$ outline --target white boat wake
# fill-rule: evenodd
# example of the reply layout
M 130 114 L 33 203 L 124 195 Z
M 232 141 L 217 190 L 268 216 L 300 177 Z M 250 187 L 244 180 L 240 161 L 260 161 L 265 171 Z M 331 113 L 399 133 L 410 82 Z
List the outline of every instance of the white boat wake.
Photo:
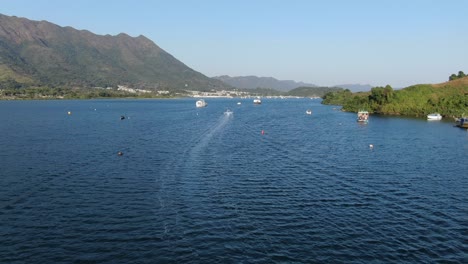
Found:
M 220 133 L 224 130 L 226 126 L 232 118 L 232 115 L 224 115 L 219 118 L 219 119 L 215 124 L 214 126 L 204 133 L 196 144 L 191 150 L 190 152 L 189 159 L 192 160 L 197 157 L 200 153 L 202 151 L 206 148 L 214 136 L 218 135 Z
M 161 214 L 174 214 L 168 217 L 167 221 L 163 221 L 165 235 L 170 234 L 177 224 L 179 216 L 179 212 L 173 212 L 174 197 L 177 197 L 187 204 L 191 199 L 191 197 L 199 195 L 192 191 L 196 188 L 192 185 L 200 184 L 199 179 L 195 176 L 199 174 L 200 170 L 203 166 L 205 153 L 209 151 L 209 145 L 211 141 L 222 133 L 230 122 L 232 115 L 227 115 L 223 114 L 211 127 L 206 127 L 206 130 L 200 134 L 200 136 L 193 140 L 190 148 L 186 149 L 182 155 L 183 162 L 172 163 L 166 165 L 171 167 L 174 172 L 171 178 L 167 175 L 159 179 L 160 185 L 160 191 L 157 200 L 161 209 Z M 181 184 L 184 186 L 192 186 L 187 188 L 182 192 L 183 196 L 179 193 L 175 194 L 170 191 L 170 187 L 166 188 L 165 184 Z

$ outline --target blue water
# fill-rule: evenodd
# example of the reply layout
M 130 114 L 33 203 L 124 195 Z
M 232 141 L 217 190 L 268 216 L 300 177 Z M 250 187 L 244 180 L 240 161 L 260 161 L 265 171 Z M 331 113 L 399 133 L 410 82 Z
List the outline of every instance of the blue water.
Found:
M 342 112 L 311 99 L 264 99 L 262 105 L 253 105 L 252 100 L 240 99 L 208 99 L 208 107 L 198 110 L 193 99 L 169 100 L 8 101 L 0 101 L 0 263 L 11 263 L 468 263 L 468 131 L 454 127 L 452 121 L 427 121 L 423 119 L 371 116 L 368 125 L 356 123 L 356 114 Z M 222 114 L 228 107 L 235 113 L 231 116 Z M 305 115 L 306 109 L 312 109 L 313 115 Z

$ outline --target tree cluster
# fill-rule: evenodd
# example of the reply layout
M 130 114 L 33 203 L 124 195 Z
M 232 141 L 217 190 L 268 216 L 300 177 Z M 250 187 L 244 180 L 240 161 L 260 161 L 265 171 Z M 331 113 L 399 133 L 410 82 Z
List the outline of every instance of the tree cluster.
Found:
M 467 75 L 463 71 L 459 71 L 458 74 L 459 75 L 453 74 L 449 76 L 449 81 L 450 81 L 466 77 Z

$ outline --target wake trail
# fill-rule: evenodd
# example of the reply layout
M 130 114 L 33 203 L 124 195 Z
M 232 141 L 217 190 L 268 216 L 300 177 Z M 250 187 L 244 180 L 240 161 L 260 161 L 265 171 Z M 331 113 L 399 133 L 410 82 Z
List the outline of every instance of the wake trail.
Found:
M 206 148 L 212 139 L 212 138 L 218 134 L 223 131 L 231 119 L 233 117 L 228 115 L 224 115 L 219 118 L 219 119 L 211 129 L 210 129 L 201 136 L 201 138 L 191 150 L 189 155 L 190 160 L 192 160 L 197 157 L 198 157 L 201 152 Z

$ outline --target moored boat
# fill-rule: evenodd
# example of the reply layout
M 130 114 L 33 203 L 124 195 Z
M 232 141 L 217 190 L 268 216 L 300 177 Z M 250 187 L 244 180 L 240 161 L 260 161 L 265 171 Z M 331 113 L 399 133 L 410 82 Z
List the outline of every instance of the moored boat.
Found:
M 427 116 L 427 120 L 441 120 L 442 118 L 442 116 L 438 113 L 433 113 L 428 115 Z
M 256 104 L 261 104 L 262 103 L 260 98 L 257 98 L 253 100 L 253 103 Z
M 206 107 L 208 104 L 203 100 L 205 99 L 201 99 L 197 101 L 196 102 L 196 106 L 197 108 Z
M 309 115 L 310 115 L 312 114 L 312 110 L 308 109 L 307 111 L 306 109 L 306 114 Z
M 364 110 L 360 110 L 359 112 L 358 110 L 357 121 L 360 122 L 367 123 L 368 121 L 369 116 L 369 112 Z
M 468 128 L 468 117 L 460 117 L 462 118 L 457 118 L 456 121 L 456 126 L 462 128 Z

